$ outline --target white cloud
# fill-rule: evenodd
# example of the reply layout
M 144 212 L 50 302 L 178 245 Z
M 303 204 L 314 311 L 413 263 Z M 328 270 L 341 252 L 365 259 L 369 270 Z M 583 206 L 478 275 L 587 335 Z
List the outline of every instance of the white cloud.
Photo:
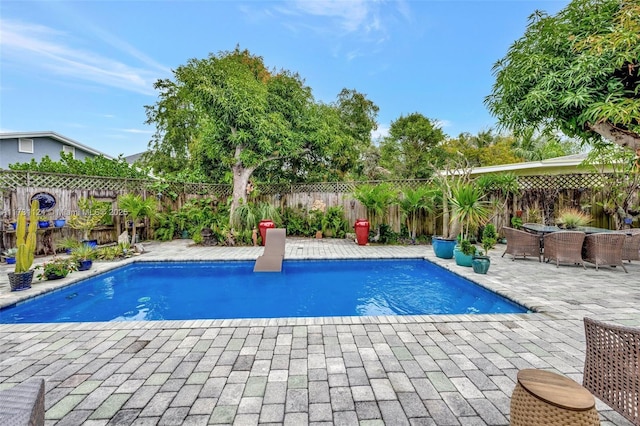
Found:
M 151 130 L 139 129 L 128 128 L 130 129 L 118 129 L 121 131 L 126 133 L 139 134 L 151 134 L 155 133 Z
M 305 14 L 335 19 L 343 30 L 347 32 L 352 32 L 367 27 L 372 11 L 371 6 L 375 3 L 364 0 L 293 0 L 292 3 L 297 10 Z
M 393 2 L 378 0 L 289 0 L 285 3 L 279 4 L 260 12 L 244 8 L 240 9 L 251 19 L 263 18 L 268 17 L 280 20 L 279 24 L 294 32 L 307 31 L 329 38 L 339 38 L 347 36 L 355 36 L 361 41 L 369 43 L 380 43 L 389 39 L 387 21 L 392 14 L 405 20 L 410 19 L 410 12 L 408 4 L 403 0 Z
M 452 122 L 448 120 L 443 120 L 437 119 L 433 121 L 433 123 L 434 127 L 442 129 L 447 127 L 451 127 L 453 124 Z
M 138 93 L 149 95 L 155 94 L 153 83 L 158 77 L 157 66 L 155 71 L 130 65 L 89 51 L 73 47 L 73 41 L 68 38 L 66 34 L 46 26 L 0 19 L 0 47 L 2 51 L 2 62 L 13 62 L 34 69 L 39 68 L 59 76 L 85 81 Z M 141 59 L 139 54 L 135 59 Z
M 371 136 L 374 143 L 388 136 L 390 128 L 389 125 L 387 125 L 379 124 L 377 129 L 373 131 L 372 130 Z

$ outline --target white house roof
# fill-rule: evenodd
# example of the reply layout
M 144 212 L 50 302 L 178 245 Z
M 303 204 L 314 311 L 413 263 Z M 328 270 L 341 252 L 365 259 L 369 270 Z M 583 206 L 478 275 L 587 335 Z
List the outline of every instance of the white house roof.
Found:
M 101 155 L 108 159 L 114 159 L 114 157 L 71 139 L 51 131 L 41 131 L 39 132 L 20 132 L 0 133 L 0 139 L 27 138 L 29 139 L 34 138 L 43 138 L 47 137 L 58 141 L 70 146 L 73 146 L 96 156 Z
M 538 169 L 563 168 L 578 168 L 587 157 L 587 153 L 580 153 L 571 155 L 553 158 L 537 161 L 526 162 L 489 166 L 472 168 L 471 175 L 492 173 L 522 171 Z

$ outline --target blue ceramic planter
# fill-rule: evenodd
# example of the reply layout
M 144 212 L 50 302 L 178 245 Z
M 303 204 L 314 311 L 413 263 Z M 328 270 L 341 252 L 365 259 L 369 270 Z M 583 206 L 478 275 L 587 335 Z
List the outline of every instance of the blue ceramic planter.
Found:
M 85 271 L 90 269 L 92 265 L 92 260 L 88 259 L 86 260 L 82 260 L 78 261 L 78 271 Z
M 64 219 L 58 219 L 54 220 L 54 226 L 58 228 L 62 227 L 66 224 L 66 220 Z
M 475 273 L 483 274 L 487 273 L 490 266 L 490 258 L 486 256 L 474 256 L 472 262 L 472 266 Z
M 432 240 L 433 249 L 436 257 L 446 259 L 450 259 L 454 256 L 453 252 L 457 242 L 455 239 L 446 239 L 439 237 L 433 237 Z
M 463 253 L 459 250 L 457 246 L 454 249 L 454 255 L 457 266 L 470 267 L 472 266 L 473 255 L 467 255 Z

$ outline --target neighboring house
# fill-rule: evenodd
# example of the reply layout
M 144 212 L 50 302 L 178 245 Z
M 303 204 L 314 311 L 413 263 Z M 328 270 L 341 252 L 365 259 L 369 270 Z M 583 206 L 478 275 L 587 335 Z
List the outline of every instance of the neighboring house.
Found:
M 472 168 L 470 175 L 475 176 L 494 173 L 512 173 L 518 176 L 532 176 L 555 175 L 573 174 L 594 173 L 593 167 L 581 164 L 587 157 L 586 153 L 565 156 L 536 161 L 515 163 L 491 166 L 479 167 Z M 454 172 L 454 174 L 459 174 L 459 172 Z
M 133 163 L 141 158 L 147 151 L 144 151 L 142 152 L 127 156 L 124 157 L 125 161 L 129 164 L 133 164 Z
M 71 139 L 50 131 L 45 131 L 41 132 L 26 132 L 0 133 L 0 169 L 8 169 L 10 164 L 30 162 L 32 158 L 39 162 L 43 157 L 48 156 L 54 161 L 61 160 L 60 152 L 67 152 L 72 154 L 77 160 L 83 160 L 88 157 L 93 157 L 101 155 L 108 159 L 112 159 L 113 157 Z

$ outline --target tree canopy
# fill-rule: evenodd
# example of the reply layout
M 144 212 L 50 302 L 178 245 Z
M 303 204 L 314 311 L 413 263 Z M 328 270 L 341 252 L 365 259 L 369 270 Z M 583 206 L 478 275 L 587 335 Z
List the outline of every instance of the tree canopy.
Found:
M 497 116 L 501 125 L 518 133 L 532 127 L 549 130 L 560 130 L 571 137 L 577 137 L 584 141 L 598 142 L 603 139 L 631 149 L 640 149 L 640 2 L 625 0 L 574 0 L 554 17 L 539 11 L 531 15 L 525 34 L 511 46 L 506 56 L 493 66 L 496 79 L 492 93 L 484 100 L 491 113 Z
M 435 167 L 441 164 L 444 154 L 440 146 L 446 137 L 442 130 L 429 119 L 421 114 L 413 113 L 407 116 L 402 116 L 391 123 L 388 136 L 380 144 L 380 165 L 393 173 L 396 178 L 418 179 L 431 177 Z
M 198 169 L 215 182 L 233 182 L 232 212 L 246 196 L 246 186 L 256 170 L 268 179 L 270 167 L 272 179 L 280 175 L 303 180 L 321 169 L 324 175 L 339 175 L 349 170 L 357 160 L 361 149 L 370 144 L 370 136 L 364 141 L 357 139 L 374 127 L 377 107 L 355 91 L 343 91 L 336 105 L 324 104 L 316 101 L 300 76 L 287 70 L 269 70 L 261 57 L 253 55 L 248 51 L 237 48 L 233 51 L 211 55 L 206 59 L 193 59 L 174 70 L 174 80 L 159 80 L 154 87 L 161 93 L 155 105 L 147 107 L 147 123 L 156 125 L 156 132 L 150 144 L 151 152 L 147 159 L 157 173 L 172 172 L 189 167 Z

